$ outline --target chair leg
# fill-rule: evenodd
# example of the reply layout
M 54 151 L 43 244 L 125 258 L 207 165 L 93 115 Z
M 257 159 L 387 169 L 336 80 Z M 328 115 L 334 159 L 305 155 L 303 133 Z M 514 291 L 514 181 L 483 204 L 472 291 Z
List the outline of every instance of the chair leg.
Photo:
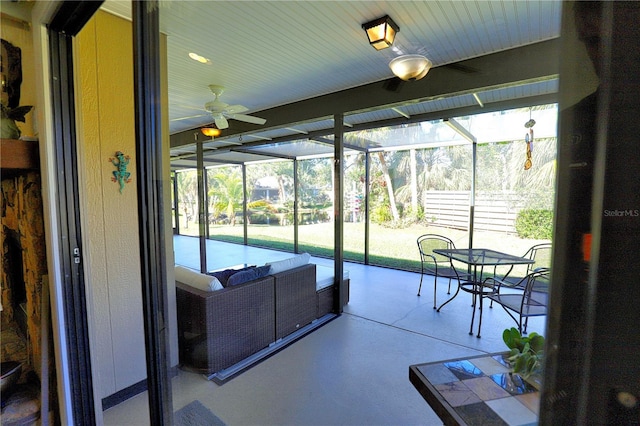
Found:
M 450 298 L 437 308 L 437 312 L 440 312 L 441 309 L 450 302 L 454 299 L 455 299 L 458 294 L 460 290 L 460 286 L 458 286 L 454 295 L 450 297 Z
M 437 275 L 434 275 L 434 296 L 433 300 L 434 306 L 433 304 L 433 309 L 437 309 L 436 305 L 436 301 L 437 279 Z
M 423 279 L 424 275 L 424 268 L 421 264 L 421 269 L 420 282 L 418 291 L 417 296 L 418 296 L 422 295 L 420 293 Z
M 475 307 L 475 295 L 472 294 L 472 297 L 474 297 L 474 300 L 472 306 L 473 306 L 472 317 L 470 327 L 469 335 L 473 335 L 473 328 L 475 317 L 476 308 Z
M 447 294 L 450 294 L 451 280 L 453 279 L 449 278 L 448 289 Z
M 479 317 L 478 329 L 478 333 L 476 337 L 479 338 L 481 337 L 481 330 L 483 309 L 483 298 L 482 294 L 478 295 L 478 296 L 480 300 Z M 482 290 L 483 289 L 479 290 L 482 291 Z

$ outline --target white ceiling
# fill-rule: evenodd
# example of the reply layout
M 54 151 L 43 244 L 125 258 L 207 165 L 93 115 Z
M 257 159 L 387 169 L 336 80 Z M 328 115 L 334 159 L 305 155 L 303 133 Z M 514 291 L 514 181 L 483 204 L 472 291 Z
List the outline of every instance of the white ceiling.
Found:
M 214 99 L 208 88 L 209 83 L 227 87 L 221 99 L 230 104 L 241 104 L 249 108 L 249 114 L 266 109 L 387 79 L 393 76 L 387 64 L 392 58 L 403 53 L 420 53 L 428 57 L 436 67 L 558 37 L 560 32 L 561 1 L 524 1 L 516 0 L 484 1 L 202 1 L 160 1 L 160 29 L 168 35 L 169 106 L 170 130 L 172 134 L 211 123 L 211 118 L 206 116 L 189 119 L 180 119 L 198 114 L 205 103 Z M 377 52 L 368 45 L 362 24 L 387 14 L 401 27 L 393 48 Z M 130 17 L 130 1 L 107 0 L 102 7 L 106 10 L 124 17 Z M 208 65 L 198 63 L 187 57 L 191 51 L 212 60 Z

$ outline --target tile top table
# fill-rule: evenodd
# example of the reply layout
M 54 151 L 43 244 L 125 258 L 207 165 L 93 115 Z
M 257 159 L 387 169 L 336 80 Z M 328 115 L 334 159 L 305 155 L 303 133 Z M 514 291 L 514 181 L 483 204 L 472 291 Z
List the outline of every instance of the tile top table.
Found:
M 512 374 L 504 353 L 414 365 L 409 367 L 409 380 L 446 425 L 534 425 L 538 423 L 539 393 L 535 387 L 521 379 L 518 375 Z

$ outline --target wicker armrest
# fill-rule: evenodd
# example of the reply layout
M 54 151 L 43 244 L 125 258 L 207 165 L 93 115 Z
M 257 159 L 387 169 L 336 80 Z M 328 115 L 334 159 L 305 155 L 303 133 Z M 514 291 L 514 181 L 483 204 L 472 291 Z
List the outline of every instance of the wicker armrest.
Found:
M 274 310 L 275 298 L 274 277 L 269 276 L 249 282 L 209 293 L 176 281 L 179 344 L 180 348 L 180 362 L 186 367 L 209 374 L 226 368 L 267 346 L 275 340 L 275 314 Z
M 313 321 L 316 317 L 316 264 L 307 264 L 302 266 L 272 275 L 275 279 L 276 329 L 276 339 L 282 338 Z

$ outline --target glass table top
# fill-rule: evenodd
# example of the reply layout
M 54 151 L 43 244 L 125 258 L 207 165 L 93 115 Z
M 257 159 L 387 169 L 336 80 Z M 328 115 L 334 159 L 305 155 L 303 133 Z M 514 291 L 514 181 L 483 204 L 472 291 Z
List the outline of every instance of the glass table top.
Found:
M 471 249 L 433 249 L 434 252 L 460 262 L 472 265 L 503 265 L 526 264 L 531 264 L 536 262 L 531 259 L 505 253 L 490 249 L 478 248 L 473 248 Z

